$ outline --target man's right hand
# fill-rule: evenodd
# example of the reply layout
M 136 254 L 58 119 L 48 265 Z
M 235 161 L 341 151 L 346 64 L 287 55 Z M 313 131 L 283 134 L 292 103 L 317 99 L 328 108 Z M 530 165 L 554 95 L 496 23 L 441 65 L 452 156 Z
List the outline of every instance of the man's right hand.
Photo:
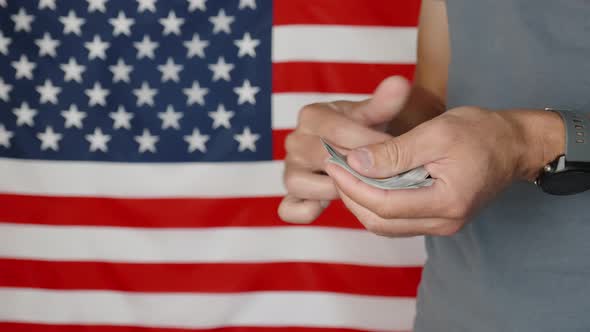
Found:
M 322 146 L 319 138 L 322 137 L 339 147 L 345 152 L 351 149 L 388 140 L 391 136 L 376 128 L 384 128 L 402 109 L 410 92 L 410 84 L 406 79 L 396 76 L 384 80 L 379 86 L 371 99 L 360 102 L 341 101 L 308 105 L 300 111 L 297 127 L 286 139 L 286 152 L 284 178 L 287 193 L 278 209 L 279 216 L 285 221 L 295 223 L 309 223 L 316 219 L 328 205 L 331 200 L 339 198 L 332 179 L 323 173 L 325 162 L 329 155 Z

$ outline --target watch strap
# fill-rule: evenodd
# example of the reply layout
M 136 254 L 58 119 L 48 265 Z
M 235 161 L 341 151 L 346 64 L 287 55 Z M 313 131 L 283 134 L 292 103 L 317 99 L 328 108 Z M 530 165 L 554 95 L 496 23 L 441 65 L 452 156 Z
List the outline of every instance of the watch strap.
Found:
M 577 111 L 549 109 L 550 110 L 560 114 L 564 122 L 566 135 L 566 148 L 565 159 L 570 163 L 590 163 L 590 119 L 589 114 Z

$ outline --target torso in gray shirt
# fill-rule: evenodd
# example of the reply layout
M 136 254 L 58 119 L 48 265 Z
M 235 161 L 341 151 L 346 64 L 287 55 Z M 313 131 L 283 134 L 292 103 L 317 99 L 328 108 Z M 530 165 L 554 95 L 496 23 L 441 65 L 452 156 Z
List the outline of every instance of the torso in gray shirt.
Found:
M 590 192 L 574 196 L 554 197 L 542 193 L 531 184 L 520 183 L 513 186 L 483 210 L 457 235 L 446 238 L 426 238 L 428 257 L 419 294 L 415 332 L 496 331 L 540 332 L 547 331 L 590 331 Z M 557 107 L 590 111 L 590 0 L 447 0 L 450 30 L 452 61 L 449 72 L 448 107 L 475 105 L 492 109 Z

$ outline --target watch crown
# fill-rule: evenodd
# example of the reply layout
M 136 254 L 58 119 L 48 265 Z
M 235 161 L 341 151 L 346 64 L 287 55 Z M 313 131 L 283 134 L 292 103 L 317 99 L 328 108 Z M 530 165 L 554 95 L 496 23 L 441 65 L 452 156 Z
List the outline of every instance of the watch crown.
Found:
M 551 165 L 547 165 L 544 167 L 544 171 L 547 172 L 551 172 L 553 171 L 553 167 Z

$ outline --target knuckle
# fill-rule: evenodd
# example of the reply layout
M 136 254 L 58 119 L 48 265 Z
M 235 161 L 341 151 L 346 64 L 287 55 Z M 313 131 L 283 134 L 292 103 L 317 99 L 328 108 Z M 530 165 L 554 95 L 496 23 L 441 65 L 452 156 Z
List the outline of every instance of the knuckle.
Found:
M 300 167 L 305 165 L 306 161 L 299 153 L 295 152 L 291 152 L 286 155 L 285 160 L 285 165 L 288 166 L 293 166 Z
M 286 149 L 287 153 L 292 152 L 296 150 L 296 146 L 298 145 L 299 141 L 296 134 L 294 133 L 290 133 L 286 138 L 284 143 L 285 151 Z
M 285 172 L 284 179 L 284 184 L 286 188 L 288 193 L 292 193 L 296 191 L 299 186 L 300 180 L 299 181 L 299 176 L 295 173 L 291 171 L 287 171 L 289 172 Z
M 362 222 L 364 226 L 368 231 L 372 233 L 377 234 L 382 232 L 382 227 L 376 222 L 368 220 L 364 220 L 366 221 L 362 221 Z
M 303 137 L 299 135 L 294 132 L 288 135 L 285 140 L 284 145 L 286 153 L 285 160 L 286 165 L 297 165 L 301 166 L 307 164 L 305 153 L 303 153 L 304 149 L 301 147 L 305 145 Z
M 382 221 L 378 220 L 375 218 L 366 218 L 363 220 L 361 220 L 361 222 L 366 229 L 370 232 L 374 234 L 384 236 L 387 234 L 385 225 L 384 225 Z
M 379 217 L 385 219 L 389 219 L 393 217 L 393 214 L 391 210 L 386 206 L 381 205 L 377 207 L 376 207 L 373 212 Z
M 443 143 L 446 143 L 452 141 L 452 139 L 455 133 L 450 122 L 452 121 L 447 118 L 446 119 L 442 119 L 438 121 L 437 125 L 432 127 L 433 134 L 436 138 L 438 140 Z
M 322 108 L 322 104 L 318 103 L 314 103 L 316 104 L 310 104 L 303 107 L 299 112 L 298 121 L 298 125 L 300 126 L 304 126 L 309 124 L 313 122 L 316 117 L 318 110 Z
M 402 166 L 405 165 L 409 162 L 409 156 L 405 153 L 404 153 L 395 139 L 384 142 L 384 147 L 385 153 L 392 169 L 397 170 Z

